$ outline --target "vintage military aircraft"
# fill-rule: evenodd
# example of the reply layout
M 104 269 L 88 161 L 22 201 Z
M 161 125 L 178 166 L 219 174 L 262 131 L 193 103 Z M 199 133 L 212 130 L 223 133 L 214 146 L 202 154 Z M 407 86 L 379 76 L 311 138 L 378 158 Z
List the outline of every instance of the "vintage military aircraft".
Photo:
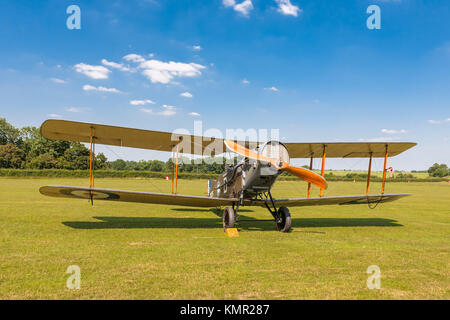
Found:
M 134 202 L 199 207 L 225 207 L 222 216 L 224 229 L 232 228 L 238 220 L 238 209 L 243 206 L 265 206 L 274 218 L 278 231 L 287 232 L 291 229 L 291 216 L 287 207 L 322 205 L 334 205 L 367 204 L 393 201 L 411 194 L 384 194 L 387 160 L 389 156 L 395 156 L 416 145 L 416 143 L 400 142 L 300 143 L 282 143 L 278 141 L 258 142 L 240 141 L 135 129 L 97 124 L 58 120 L 46 120 L 41 127 L 42 136 L 49 139 L 90 143 L 90 187 L 80 187 L 53 185 L 40 187 L 40 192 L 46 196 L 83 199 Z M 100 144 L 166 151 L 176 153 L 176 159 L 172 174 L 172 194 L 94 188 L 94 162 L 95 144 Z M 235 164 L 227 166 L 225 172 L 215 180 L 209 181 L 208 196 L 177 195 L 178 152 L 196 155 L 217 155 L 227 150 L 241 155 L 242 159 Z M 369 165 L 366 190 L 365 195 L 359 195 L 324 197 L 322 191 L 328 187 L 324 177 L 325 157 L 340 158 L 369 158 Z M 271 194 L 271 189 L 277 178 L 283 172 L 287 172 L 308 182 L 307 198 L 274 199 Z M 369 194 L 369 189 L 372 160 L 375 157 L 385 158 L 381 194 Z M 309 169 L 290 166 L 290 158 L 310 158 L 310 169 L 314 158 L 322 158 L 320 175 Z M 320 190 L 320 197 L 310 197 L 311 185 L 319 186 Z

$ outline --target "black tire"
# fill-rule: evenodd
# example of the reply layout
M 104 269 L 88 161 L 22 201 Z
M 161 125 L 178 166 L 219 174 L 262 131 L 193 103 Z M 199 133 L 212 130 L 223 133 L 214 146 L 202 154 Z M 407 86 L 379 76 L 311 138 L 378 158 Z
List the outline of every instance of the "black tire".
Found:
M 223 213 L 222 218 L 224 231 L 229 228 L 233 228 L 235 224 L 236 220 L 235 213 L 232 207 L 228 206 L 223 211 Z
M 292 222 L 290 214 L 289 209 L 285 207 L 281 207 L 278 209 L 278 213 L 280 216 L 281 220 L 278 224 L 277 222 L 277 227 L 278 231 L 283 232 L 289 232 L 291 229 L 291 224 Z

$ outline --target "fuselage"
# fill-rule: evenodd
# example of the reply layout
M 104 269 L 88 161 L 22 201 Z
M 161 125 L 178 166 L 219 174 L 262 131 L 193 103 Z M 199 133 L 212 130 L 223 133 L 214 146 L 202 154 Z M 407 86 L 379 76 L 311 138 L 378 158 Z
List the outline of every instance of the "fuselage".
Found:
M 227 166 L 225 170 L 216 180 L 212 180 L 211 182 L 209 195 L 213 197 L 226 198 L 238 198 L 241 196 L 246 199 L 250 198 L 254 198 L 261 193 L 268 192 L 282 171 L 275 168 L 268 162 L 255 160 L 244 157 L 237 162 L 237 164 Z M 280 142 L 272 140 L 258 146 L 255 150 L 260 154 L 270 158 L 279 159 L 289 163 L 289 154 L 285 145 Z

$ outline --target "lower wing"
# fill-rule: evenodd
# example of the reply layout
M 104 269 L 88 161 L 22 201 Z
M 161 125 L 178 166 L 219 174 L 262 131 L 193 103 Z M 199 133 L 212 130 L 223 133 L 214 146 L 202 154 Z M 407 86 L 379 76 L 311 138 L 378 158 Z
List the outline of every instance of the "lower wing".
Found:
M 175 205 L 197 207 L 210 207 L 231 206 L 239 200 L 235 198 L 221 198 L 201 196 L 170 194 L 146 192 L 80 187 L 52 185 L 41 187 L 39 191 L 42 194 L 48 196 L 66 198 L 89 199 L 115 201 Z M 299 206 L 332 205 L 345 205 L 390 202 L 412 194 L 377 194 L 372 195 L 337 196 L 333 197 L 300 198 L 286 199 L 273 199 L 277 207 L 284 206 L 294 207 Z M 265 201 L 260 199 L 243 201 L 245 206 L 265 206 Z
M 287 206 L 291 207 L 302 206 L 329 205 L 336 205 L 367 204 L 388 202 L 393 201 L 399 199 L 403 197 L 409 196 L 412 194 L 401 193 L 399 194 L 385 194 L 363 195 L 344 196 L 326 197 L 304 198 L 282 199 L 274 199 L 275 204 L 279 207 L 280 206 Z M 262 200 L 254 200 L 251 205 L 264 206 L 266 201 Z
M 48 186 L 44 186 L 39 189 L 40 193 L 47 196 L 67 198 L 89 199 L 115 201 L 131 202 L 175 205 L 197 207 L 217 207 L 231 205 L 238 200 L 236 199 L 218 198 L 214 197 L 198 196 L 171 194 L 133 191 L 81 187 L 67 186 L 52 185 Z

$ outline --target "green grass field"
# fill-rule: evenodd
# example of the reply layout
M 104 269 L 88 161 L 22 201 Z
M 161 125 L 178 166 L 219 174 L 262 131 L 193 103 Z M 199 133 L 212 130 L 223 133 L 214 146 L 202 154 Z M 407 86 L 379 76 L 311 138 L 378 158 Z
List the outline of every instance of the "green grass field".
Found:
M 393 183 L 387 185 L 387 192 L 412 192 L 414 196 L 381 206 L 372 211 L 365 205 L 292 208 L 293 232 L 285 234 L 275 231 L 273 222 L 240 222 L 238 239 L 224 237 L 220 218 L 208 210 L 166 206 L 105 202 L 97 201 L 92 208 L 88 201 L 44 197 L 37 191 L 40 186 L 50 184 L 87 185 L 87 179 L 25 179 L 1 178 L 0 183 L 0 299 L 289 299 L 450 299 L 450 183 Z M 152 179 L 96 179 L 96 186 L 121 189 L 166 192 L 170 190 L 170 182 Z M 277 197 L 304 196 L 307 189 L 304 182 L 278 181 L 273 192 Z M 332 182 L 324 195 L 362 194 L 365 189 L 365 183 Z M 81 290 L 66 289 L 66 270 L 69 265 L 78 265 L 81 269 Z M 180 181 L 179 193 L 202 195 L 206 192 L 205 180 Z M 381 290 L 368 290 L 366 268 L 376 264 L 381 270 Z M 263 209 L 248 207 L 240 213 L 250 218 L 266 218 L 270 215 Z M 372 193 L 379 191 L 379 184 L 373 184 Z
M 367 176 L 367 170 L 356 170 L 352 171 L 336 170 L 325 170 L 325 174 L 329 174 L 331 173 L 336 176 L 344 176 L 350 173 L 362 174 L 366 174 Z M 423 179 L 428 178 L 430 177 L 428 173 L 426 172 L 400 172 L 396 171 L 395 170 L 394 175 L 395 176 L 401 173 L 406 174 L 411 174 L 413 177 Z M 374 170 L 371 172 L 371 176 L 382 177 L 383 173 L 383 171 L 376 171 Z M 389 173 L 387 173 L 387 178 L 389 181 Z M 316 172 L 320 173 L 320 170 L 315 170 Z

